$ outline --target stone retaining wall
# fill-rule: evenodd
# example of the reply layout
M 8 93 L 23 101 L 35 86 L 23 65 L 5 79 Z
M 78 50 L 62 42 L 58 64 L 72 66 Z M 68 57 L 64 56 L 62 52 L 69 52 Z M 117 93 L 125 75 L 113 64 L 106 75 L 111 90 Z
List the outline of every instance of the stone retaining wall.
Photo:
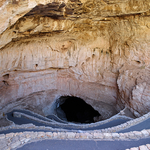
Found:
M 96 126 L 104 124 L 116 119 L 117 118 L 123 118 L 123 116 L 119 116 L 119 114 L 118 114 L 114 116 L 109 119 L 95 123 L 93 123 L 85 125 L 79 125 L 71 123 L 65 124 L 59 123 L 55 121 L 54 121 L 55 123 L 48 122 L 35 118 L 37 117 L 32 117 L 28 115 L 20 113 L 19 114 L 31 119 L 37 120 L 39 122 L 44 123 L 48 125 L 54 125 L 56 124 L 61 127 L 66 127 L 66 126 L 71 128 L 72 127 L 77 129 L 75 130 L 80 130 L 91 127 L 96 127 Z M 104 129 L 100 129 L 95 131 L 102 132 L 107 132 L 109 133 L 121 131 L 121 130 L 126 129 L 132 126 L 142 122 L 148 119 L 149 117 L 150 119 L 150 112 L 146 114 L 141 117 L 128 121 L 127 122 L 120 125 Z M 0 131 L 5 130 L 7 130 L 11 128 L 11 127 L 15 128 L 15 125 L 11 126 L 9 126 L 1 128 L 0 127 Z M 19 127 L 23 128 L 20 126 L 16 125 L 16 129 L 21 128 Z M 40 127 L 37 127 L 33 125 L 34 128 L 38 129 Z M 44 127 L 43 125 L 42 129 L 44 128 L 49 129 L 49 127 Z M 130 119 L 128 117 L 124 117 L 126 120 L 127 118 Z M 66 131 L 66 129 L 61 129 L 63 132 L 63 130 Z M 51 126 L 50 129 L 52 129 Z M 91 130 L 94 131 L 96 130 Z M 88 132 L 87 130 L 86 132 Z
M 0 149 L 5 150 L 9 150 L 13 149 L 14 150 L 28 143 L 40 140 L 49 139 L 58 139 L 77 140 L 90 140 L 94 139 L 99 140 L 107 140 L 111 141 L 116 140 L 135 140 L 145 138 L 150 138 L 150 129 L 139 131 L 134 131 L 123 133 L 112 133 L 137 124 L 149 118 L 150 117 L 150 113 L 147 114 L 139 118 L 129 121 L 128 122 L 121 125 L 110 128 L 99 130 L 86 131 L 78 130 L 55 129 L 51 127 L 40 126 L 36 126 L 32 124 L 20 125 L 15 125 L 14 123 L 10 126 L 0 128 L 0 131 L 3 131 L 11 129 L 25 129 L 36 130 L 38 131 L 32 132 L 34 131 L 29 131 L 14 133 L 4 134 L 0 134 Z M 144 150 L 143 147 L 147 148 L 146 145 L 145 146 L 141 146 L 138 148 L 131 148 L 130 150 L 135 150 L 139 149 L 140 150 Z M 46 132 L 39 132 L 38 130 L 43 130 Z
M 134 140 L 144 138 L 150 138 L 150 129 L 148 130 L 136 131 L 124 133 L 108 133 L 90 132 L 85 132 L 81 133 L 75 132 L 32 132 L 34 131 L 28 132 L 23 132 L 4 134 L 0 134 L 0 149 L 5 150 L 9 150 L 18 148 L 28 143 L 40 140 L 51 139 L 56 139 L 79 140 L 90 140 L 92 139 L 108 141 L 119 140 Z
M 150 144 L 145 144 L 147 145 L 142 145 L 138 147 L 135 147 L 128 149 L 125 150 L 150 150 Z
M 48 121 L 47 119 L 47 121 L 43 120 L 40 119 L 26 114 L 19 112 L 14 112 L 14 114 L 13 112 L 14 116 L 19 117 L 19 118 L 23 116 L 24 117 L 28 119 L 42 123 L 46 125 L 52 126 L 51 125 L 55 126 L 55 125 L 61 128 L 66 127 L 70 128 L 74 128 L 78 130 L 78 129 L 82 129 L 81 130 L 86 128 L 95 127 L 96 127 L 103 124 L 107 123 L 116 119 L 132 119 L 130 118 L 125 116 L 121 116 L 117 115 L 113 117 L 112 117 L 109 119 L 95 123 L 88 124 L 84 125 L 86 124 L 79 124 L 69 123 L 69 122 L 66 124 L 58 122 L 54 120 L 52 123 L 52 121 Z
M 132 118 L 125 116 L 122 115 L 123 112 L 123 115 L 126 108 L 125 108 L 117 114 L 108 119 L 101 121 L 93 123 L 87 124 L 77 124 L 69 122 L 64 121 L 64 123 L 68 124 L 66 125 L 71 125 L 73 127 L 83 128 L 96 127 L 96 126 L 104 124 L 116 119 L 116 118 L 131 119 L 132 119 Z M 41 121 L 35 117 L 27 115 L 27 114 L 19 112 L 14 112 L 13 114 L 16 116 L 23 116 L 29 119 L 33 119 L 39 121 Z M 32 114 L 33 115 L 35 115 L 39 117 L 48 120 L 46 121 L 51 121 L 55 122 L 56 125 L 58 122 L 54 120 L 52 120 L 48 118 L 44 117 L 39 114 L 36 113 L 29 110 L 21 109 L 28 112 Z M 53 116 L 62 122 L 64 120 L 62 120 L 55 115 L 53 113 Z M 43 123 L 43 121 L 40 122 Z

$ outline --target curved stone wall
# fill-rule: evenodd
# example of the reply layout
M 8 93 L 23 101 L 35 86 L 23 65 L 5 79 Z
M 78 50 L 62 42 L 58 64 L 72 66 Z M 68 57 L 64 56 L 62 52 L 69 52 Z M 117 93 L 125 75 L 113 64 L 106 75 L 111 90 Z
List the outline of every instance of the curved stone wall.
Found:
M 0 147 L 1 148 L 5 150 L 9 149 L 13 149 L 14 150 L 28 143 L 38 141 L 50 139 L 49 140 L 55 139 L 64 140 L 64 139 L 69 140 L 89 140 L 93 139 L 97 140 L 106 141 L 124 140 L 124 141 L 128 140 L 140 139 L 149 138 L 150 136 L 150 131 L 148 130 L 143 130 L 145 131 L 137 132 L 136 133 L 136 138 L 133 133 L 126 133 L 122 134 L 114 133 L 85 133 L 67 132 L 29 132 L 11 133 L 5 135 L 3 134 L 0 135 L 1 142 L 2 140 L 4 141 L 0 143 L 1 144 Z M 147 146 L 149 146 L 148 143 Z M 143 147 L 145 147 L 144 145 Z
M 74 140 L 91 140 L 110 141 L 127 141 L 141 139 L 150 138 L 150 129 L 143 130 L 139 131 L 134 131 L 123 133 L 114 133 L 115 131 L 123 129 L 128 128 L 146 120 L 150 117 L 150 113 L 148 113 L 141 117 L 127 122 L 127 123 L 115 127 L 98 130 L 87 131 L 79 130 L 72 130 L 72 131 L 64 129 L 55 129 L 50 127 L 40 126 L 36 126 L 32 124 L 20 125 L 16 125 L 14 124 L 10 126 L 0 128 L 0 132 L 4 132 L 11 129 L 31 130 L 29 131 L 25 131 L 13 133 L 4 134 L 0 134 L 0 148 L 4 149 L 16 149 L 28 143 L 47 139 L 58 139 L 63 140 L 61 139 Z M 141 146 L 140 147 L 140 148 L 145 147 L 147 146 Z M 146 145 L 149 146 L 148 144 Z
M 0 112 L 1 116 L 15 108 L 23 108 L 31 110 L 43 115 L 55 102 L 55 100 L 61 96 L 67 95 L 80 97 L 95 108 L 96 110 L 100 111 L 100 105 L 104 102 L 112 106 L 118 111 L 122 109 L 126 106 L 138 117 L 150 111 L 149 94 L 149 70 L 150 58 L 149 51 L 150 39 L 149 35 L 150 31 L 149 8 L 150 5 L 149 0 L 144 1 L 140 0 L 124 1 L 120 0 L 116 1 L 91 1 L 87 0 L 75 1 L 70 0 L 66 1 L 32 1 L 2 1 L 0 4 L 0 11 L 2 15 L 0 21 L 0 90 Z

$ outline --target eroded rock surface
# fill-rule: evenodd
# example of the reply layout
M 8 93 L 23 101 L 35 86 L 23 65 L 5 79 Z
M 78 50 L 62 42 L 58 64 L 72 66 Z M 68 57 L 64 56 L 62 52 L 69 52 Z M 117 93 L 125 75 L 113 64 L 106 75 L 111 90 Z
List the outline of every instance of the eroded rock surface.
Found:
M 0 108 L 1 115 L 15 108 L 24 108 L 29 109 L 44 115 L 47 111 L 60 96 L 71 95 L 79 97 L 83 99 L 101 113 L 100 106 L 103 102 L 112 106 L 110 112 L 116 109 L 118 111 L 125 106 L 129 107 L 133 113 L 137 116 L 147 113 L 150 109 L 149 92 L 150 88 L 149 84 L 150 44 L 150 4 L 149 0 L 116 0 L 74 0 L 54 1 L 46 0 L 44 1 L 38 0 L 22 1 L 11 0 L 0 2 L 0 10 L 1 14 L 0 25 Z
M 117 81 L 119 88 L 121 102 L 131 107 L 131 111 L 134 112 L 135 116 L 139 117 L 139 116 L 149 112 L 150 110 L 149 105 L 150 107 L 149 92 L 150 88 L 149 77 L 150 72 L 149 68 L 145 68 L 145 65 L 140 67 L 133 66 L 129 65 L 126 65 L 127 69 L 126 70 L 124 66 L 120 71 L 120 73 L 119 77 Z

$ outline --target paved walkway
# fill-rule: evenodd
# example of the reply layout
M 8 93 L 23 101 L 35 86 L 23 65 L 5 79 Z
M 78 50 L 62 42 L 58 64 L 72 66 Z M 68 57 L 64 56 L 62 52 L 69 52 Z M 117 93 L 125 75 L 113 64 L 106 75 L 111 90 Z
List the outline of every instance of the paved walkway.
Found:
M 42 123 L 39 122 L 34 120 L 35 121 L 22 117 L 21 118 L 13 117 L 12 113 L 14 112 L 11 112 L 7 114 L 7 118 L 12 121 L 16 124 L 18 125 L 32 123 L 37 126 L 50 126 L 54 128 L 60 128 L 60 127 L 61 126 L 53 125 L 49 125 Z M 107 123 L 101 124 L 103 125 L 98 125 L 93 127 L 89 127 L 81 129 L 82 130 L 92 130 L 103 129 L 113 127 L 124 123 L 130 120 L 128 119 L 116 119 L 114 120 L 113 120 Z M 80 129 L 78 128 L 73 127 L 71 128 L 67 127 L 67 123 L 65 128 L 64 126 L 63 128 L 63 125 L 61 128 L 66 129 L 72 130 L 72 129 L 76 130 Z M 19 111 L 21 112 L 35 117 L 39 118 L 39 116 L 34 115 L 28 112 L 21 110 L 23 111 Z M 39 119 L 43 120 L 42 118 Z
M 11 113 L 9 113 L 8 118 L 13 121 L 17 124 L 28 123 L 32 123 L 38 127 L 34 129 L 30 132 L 22 132 L 26 130 L 31 131 L 32 125 L 25 125 L 22 129 L 8 128 L 4 132 L 4 130 L 0 132 L 0 136 L 1 142 L 0 146 L 6 148 L 17 148 L 19 149 L 16 150 L 73 150 L 123 150 L 128 149 L 132 147 L 138 147 L 142 145 L 150 144 L 150 130 L 142 130 L 145 129 L 150 129 L 150 122 L 149 113 L 136 120 L 132 122 L 132 120 L 125 124 L 118 127 L 114 127 L 119 124 L 123 123 L 120 121 L 127 121 L 126 119 L 118 118 L 109 122 L 102 124 L 98 124 L 94 127 L 87 126 L 85 130 L 94 129 L 102 129 L 114 126 L 112 132 L 119 131 L 118 129 L 122 129 L 125 127 L 132 126 L 127 129 L 122 130 L 118 133 L 111 133 L 91 132 L 93 131 L 86 132 L 82 132 L 80 128 L 74 132 L 70 132 L 75 126 L 67 126 L 70 124 L 64 124 L 59 122 L 58 126 L 56 126 L 56 132 L 51 131 L 52 129 L 50 125 L 52 124 L 46 125 L 47 122 L 39 123 L 43 120 L 48 120 L 40 116 L 35 115 L 31 113 L 31 117 L 23 114 L 17 113 L 13 114 L 17 117 L 13 117 Z M 65 125 L 65 128 L 69 127 L 72 129 L 67 131 L 59 132 L 62 125 Z M 36 132 L 39 128 L 42 132 Z M 27 144 L 22 147 L 19 148 L 22 144 Z M 56 125 L 58 123 L 54 122 L 52 125 Z M 8 140 L 11 141 L 8 146 Z M 49 128 L 43 127 L 44 126 L 49 126 Z M 49 133 L 44 131 L 49 130 Z M 129 132 L 133 130 L 135 132 Z M 21 132 L 19 133 L 13 133 L 15 132 Z M 5 134 L 9 132 L 11 134 Z M 51 119 L 50 122 L 53 122 Z M 36 119 L 39 118 L 40 120 Z M 105 131 L 108 129 L 104 130 Z M 12 149 L 13 150 L 17 149 Z
M 138 124 L 123 130 L 122 130 L 117 133 L 123 133 L 133 131 L 140 131 L 144 129 L 150 129 L 150 118 Z
M 150 142 L 150 138 L 146 139 L 143 139 L 135 141 L 101 141 L 87 140 L 89 141 L 83 140 L 45 140 L 31 143 L 26 145 L 22 147 L 17 149 L 18 150 L 124 150 L 128 148 L 135 147 L 137 147 L 141 145 L 145 145 Z

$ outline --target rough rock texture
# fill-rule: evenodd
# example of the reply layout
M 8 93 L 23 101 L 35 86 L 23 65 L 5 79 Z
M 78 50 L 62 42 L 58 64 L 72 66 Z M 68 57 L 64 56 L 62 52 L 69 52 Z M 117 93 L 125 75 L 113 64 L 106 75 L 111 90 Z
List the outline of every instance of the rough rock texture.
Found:
M 100 105 L 106 103 L 105 107 L 110 111 L 109 117 L 116 113 L 115 108 L 119 110 L 125 106 L 129 107 L 136 116 L 142 115 L 150 110 L 149 92 L 150 88 L 149 80 L 150 48 L 150 0 L 66 0 L 62 1 L 42 0 L 31 0 L 27 1 L 17 0 L 0 1 L 0 10 L 1 14 L 0 25 L 0 108 L 1 115 L 14 108 L 24 108 L 31 109 L 39 113 L 47 113 L 46 110 L 52 106 L 56 99 L 63 95 L 71 95 L 80 97 L 90 104 L 101 113 Z
M 150 94 L 149 96 L 150 91 L 150 87 L 149 76 L 150 72 L 149 71 L 149 67 L 145 68 L 145 65 L 140 67 L 131 66 L 126 65 L 126 67 L 129 69 L 125 70 L 124 66 L 120 71 L 120 74 L 118 79 L 117 81 L 119 88 L 120 95 L 121 97 L 122 103 L 126 104 L 131 107 L 131 111 L 134 112 L 135 116 L 137 116 L 137 117 L 150 111 Z

